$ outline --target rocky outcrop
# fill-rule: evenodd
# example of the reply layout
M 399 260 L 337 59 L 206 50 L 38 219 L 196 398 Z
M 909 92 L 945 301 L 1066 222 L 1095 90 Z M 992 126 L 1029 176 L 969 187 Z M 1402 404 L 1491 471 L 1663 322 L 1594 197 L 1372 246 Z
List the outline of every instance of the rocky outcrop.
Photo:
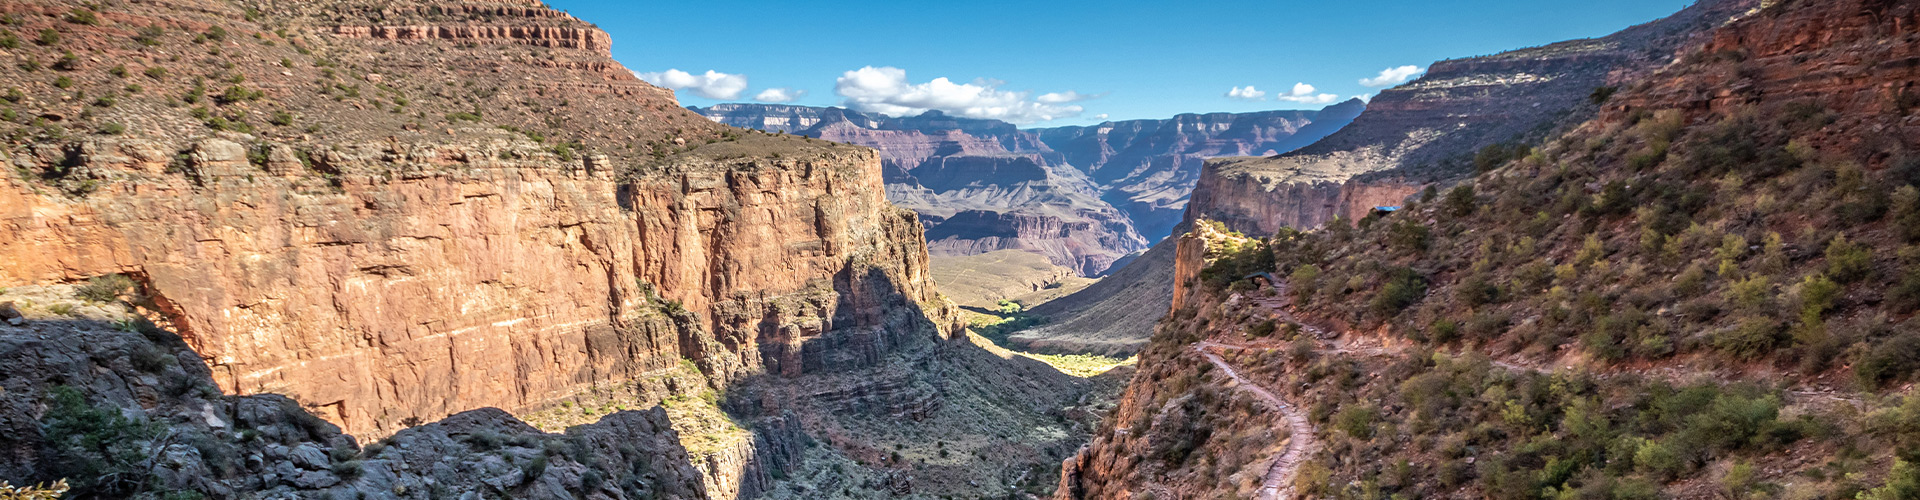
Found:
M 587 50 L 607 55 L 611 55 L 611 36 L 597 29 L 588 29 L 567 27 L 491 26 L 341 26 L 334 28 L 333 32 L 336 36 L 402 41 L 440 40 L 477 43 L 505 43 L 529 45 L 543 47 Z
M 1364 217 L 1374 208 L 1399 206 L 1410 197 L 1420 192 L 1424 186 L 1399 179 L 1339 179 L 1335 176 L 1313 177 L 1304 172 L 1277 173 L 1240 168 L 1242 162 L 1262 162 L 1266 159 L 1222 159 L 1208 164 L 1194 195 L 1194 207 L 1203 207 L 1205 217 L 1227 223 L 1229 227 L 1251 234 L 1270 235 L 1284 227 L 1313 228 L 1336 217 L 1351 221 Z
M 1304 146 L 1342 127 L 1366 106 L 1357 99 L 1319 111 L 1189 114 L 1166 120 L 1133 120 L 1089 126 L 1022 130 L 1006 122 L 952 117 L 938 112 L 898 118 L 839 109 L 783 105 L 725 104 L 693 110 L 722 124 L 812 136 L 879 149 L 885 162 L 890 200 L 921 213 L 933 234 L 935 255 L 969 255 L 1007 249 L 1041 251 L 1057 264 L 1091 277 L 1113 271 L 1112 264 L 1165 236 L 1178 221 L 1204 158 L 1252 154 L 1276 154 Z M 964 226 L 942 228 L 957 221 Z
M 1745 22 L 1728 25 L 1687 56 L 1691 64 L 1670 69 L 1611 103 L 1601 118 L 1613 124 L 1629 122 L 1638 111 L 1679 110 L 1693 118 L 1707 113 L 1732 114 L 1760 102 L 1819 102 L 1820 111 L 1836 121 L 1806 140 L 1850 150 L 1887 148 L 1882 139 L 1860 134 L 1838 135 L 1828 131 L 1872 129 L 1881 134 L 1891 132 L 1879 123 L 1862 127 L 1862 118 L 1906 114 L 1920 106 L 1920 88 L 1916 88 L 1920 48 L 1911 42 L 1920 11 L 1911 3 L 1883 1 L 1846 1 L 1815 10 L 1777 1 Z
M 1535 141 L 1559 124 L 1576 122 L 1595 111 L 1596 89 L 1618 85 L 1635 75 L 1642 75 L 1669 62 L 1682 43 L 1758 4 L 1756 0 L 1708 0 L 1667 18 L 1630 28 L 1604 38 L 1570 41 L 1487 56 L 1435 62 L 1421 79 L 1381 92 L 1349 126 L 1312 145 L 1274 158 L 1224 158 L 1207 164 L 1185 219 L 1207 218 L 1227 222 L 1233 229 L 1269 234 L 1279 227 L 1312 228 L 1337 215 L 1351 219 L 1378 205 L 1400 205 L 1399 200 L 1431 183 L 1446 183 L 1472 172 L 1474 155 L 1489 145 Z
M 281 177 L 248 162 L 244 147 L 220 139 L 190 145 L 185 176 L 150 173 L 177 145 L 99 141 L 14 159 L 18 166 L 38 172 L 77 159 L 69 170 L 102 182 L 92 195 L 79 201 L 46 196 L 12 178 L 0 180 L 0 261 L 9 262 L 0 278 L 6 285 L 74 280 L 116 272 L 138 276 L 188 343 L 208 359 L 223 390 L 238 393 L 284 393 L 312 405 L 353 434 L 384 435 L 411 418 L 433 419 L 474 407 L 534 408 L 596 382 L 621 381 L 692 359 L 720 383 L 760 371 L 791 374 L 872 363 L 895 345 L 940 334 L 925 318 L 949 315 L 930 289 L 917 223 L 882 199 L 876 155 L 851 148 L 813 147 L 778 160 L 720 159 L 699 153 L 673 158 L 658 173 L 618 183 L 609 172 L 570 167 L 549 155 L 506 144 L 350 147 L 312 154 L 315 170 L 335 173 L 332 181 L 305 172 Z
M 408 429 L 364 447 L 293 400 L 277 395 L 227 396 L 214 389 L 213 373 L 177 335 L 146 324 L 122 307 L 90 303 L 62 317 L 33 312 L 32 320 L 18 327 L 0 325 L 0 362 L 9 368 L 0 381 L 0 478 L 23 482 L 68 478 L 77 488 L 76 496 L 106 498 L 160 497 L 176 491 L 230 498 L 329 498 L 478 495 L 523 498 L 710 498 L 661 409 L 618 412 L 560 434 L 543 433 L 498 409 L 477 409 Z M 6 293 L 47 304 L 72 298 L 74 286 L 16 287 Z

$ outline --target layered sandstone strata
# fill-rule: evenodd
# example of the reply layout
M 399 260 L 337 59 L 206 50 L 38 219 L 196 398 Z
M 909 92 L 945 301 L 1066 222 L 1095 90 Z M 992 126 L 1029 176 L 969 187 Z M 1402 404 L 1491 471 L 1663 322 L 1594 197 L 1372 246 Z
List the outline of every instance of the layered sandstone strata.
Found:
M 766 138 L 716 145 L 665 160 L 621 181 L 601 158 L 567 162 L 529 143 L 508 141 L 410 145 L 364 144 L 292 154 L 283 146 L 212 139 L 187 144 L 103 140 L 41 147 L 12 161 L 33 172 L 59 171 L 96 187 L 78 199 L 11 177 L 0 181 L 0 286 L 78 280 L 111 273 L 135 275 L 185 340 L 206 359 L 225 392 L 289 394 L 356 435 L 385 435 L 413 419 L 431 420 L 475 407 L 534 408 L 596 383 L 631 380 L 692 360 L 719 385 L 756 372 L 796 374 L 872 364 L 900 344 L 950 334 L 951 309 L 930 288 L 921 231 L 912 214 L 885 203 L 876 155 L 868 150 Z M 778 160 L 738 153 L 766 147 L 785 152 Z M 261 164 L 248 161 L 249 147 L 270 152 Z

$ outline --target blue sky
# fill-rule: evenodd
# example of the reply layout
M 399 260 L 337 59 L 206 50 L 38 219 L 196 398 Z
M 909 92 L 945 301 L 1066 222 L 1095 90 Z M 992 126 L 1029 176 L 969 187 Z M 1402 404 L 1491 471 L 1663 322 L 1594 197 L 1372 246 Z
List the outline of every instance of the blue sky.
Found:
M 1688 0 L 1543 1 L 1539 0 L 1401 0 L 1186 2 L 1120 0 L 1049 2 L 998 1 L 851 0 L 831 2 L 737 0 L 640 2 L 603 0 L 548 0 L 549 5 L 601 26 L 614 36 L 614 57 L 649 80 L 676 86 L 683 105 L 763 100 L 820 106 L 845 106 L 891 114 L 915 114 L 926 109 L 1008 120 L 1028 126 L 1088 124 L 1108 119 L 1164 118 L 1178 113 L 1320 108 L 1322 101 L 1370 94 L 1379 90 L 1360 83 L 1387 70 L 1582 37 L 1600 36 L 1683 9 Z

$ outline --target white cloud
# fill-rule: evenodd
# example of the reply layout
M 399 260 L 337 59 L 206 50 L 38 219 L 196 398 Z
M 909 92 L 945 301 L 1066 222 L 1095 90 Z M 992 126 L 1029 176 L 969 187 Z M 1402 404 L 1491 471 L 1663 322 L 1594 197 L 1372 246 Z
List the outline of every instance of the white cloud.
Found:
M 1375 95 L 1371 93 L 1366 94 L 1356 95 L 1351 98 L 1358 99 L 1369 103 L 1374 96 Z
M 1093 119 L 1100 120 L 1107 120 L 1110 115 L 1105 113 L 1094 115 Z
M 1062 104 L 1083 101 L 1103 97 L 1106 93 L 1096 94 L 1083 94 L 1070 90 L 1065 92 L 1059 92 L 1042 94 L 1036 97 L 1034 101 L 1045 104 Z
M 1296 83 L 1288 92 L 1277 94 L 1274 99 L 1281 101 L 1309 104 L 1328 104 L 1339 100 L 1338 95 L 1329 93 L 1316 93 L 1317 89 L 1313 86 L 1305 83 Z
M 980 80 L 963 84 L 954 82 L 944 77 L 917 84 L 909 83 L 905 70 L 893 67 L 867 67 L 846 72 L 837 80 L 835 92 L 844 98 L 846 107 L 866 112 L 873 112 L 894 116 L 910 116 L 934 110 L 969 118 L 995 119 L 1021 124 L 1047 121 L 1080 115 L 1085 110 L 1081 106 L 1064 104 L 1087 97 L 1075 92 L 1053 93 L 1029 100 L 1030 93 L 1000 90 L 1000 81 Z
M 1258 90 L 1253 86 L 1250 85 L 1245 87 L 1233 87 L 1226 95 L 1226 97 L 1237 100 L 1252 101 L 1258 101 L 1263 100 L 1267 92 Z
M 796 101 L 803 97 L 808 93 L 804 90 L 798 90 L 786 88 L 768 88 L 757 94 L 753 99 L 756 101 L 768 103 L 787 103 Z
M 747 77 L 743 75 L 722 73 L 710 70 L 700 76 L 676 69 L 670 69 L 664 72 L 634 73 L 637 77 L 659 86 L 675 90 L 686 90 L 702 97 L 719 100 L 729 100 L 738 99 L 748 86 Z
M 1378 88 L 1396 86 L 1407 82 L 1415 77 L 1425 73 L 1426 69 L 1413 65 L 1383 69 L 1377 77 L 1360 79 L 1359 83 L 1365 86 Z

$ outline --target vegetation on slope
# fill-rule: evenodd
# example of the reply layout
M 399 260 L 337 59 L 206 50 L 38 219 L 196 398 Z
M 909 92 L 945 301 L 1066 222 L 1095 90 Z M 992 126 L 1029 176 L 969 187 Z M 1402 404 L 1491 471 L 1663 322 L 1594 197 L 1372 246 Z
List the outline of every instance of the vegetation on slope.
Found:
M 1231 293 L 1259 293 L 1246 275 L 1265 269 L 1285 279 L 1296 313 L 1342 336 L 1343 348 L 1325 348 L 1293 327 L 1271 333 L 1276 349 L 1234 361 L 1306 402 L 1328 448 L 1296 479 L 1304 494 L 1345 498 L 1920 498 L 1920 395 L 1911 392 L 1920 354 L 1920 156 L 1913 156 L 1912 103 L 1900 60 L 1916 40 L 1910 29 L 1888 24 L 1836 29 L 1841 18 L 1906 19 L 1912 6 L 1770 2 L 1767 9 L 1646 83 L 1593 97 L 1610 103 L 1600 118 L 1542 143 L 1487 151 L 1485 172 L 1455 187 L 1429 191 L 1392 216 L 1335 222 L 1317 232 L 1284 231 L 1259 244 L 1226 250 L 1200 278 L 1203 299 L 1166 320 L 1159 344 L 1270 330 L 1272 318 L 1223 305 Z M 1750 43 L 1779 32 L 1791 49 L 1760 56 L 1723 40 Z M 1158 408 L 1120 414 L 1114 427 L 1157 419 Z M 1165 353 L 1142 372 L 1173 364 Z M 1737 81 L 1731 99 L 1715 90 Z M 1795 36 L 1806 28 L 1842 32 Z

